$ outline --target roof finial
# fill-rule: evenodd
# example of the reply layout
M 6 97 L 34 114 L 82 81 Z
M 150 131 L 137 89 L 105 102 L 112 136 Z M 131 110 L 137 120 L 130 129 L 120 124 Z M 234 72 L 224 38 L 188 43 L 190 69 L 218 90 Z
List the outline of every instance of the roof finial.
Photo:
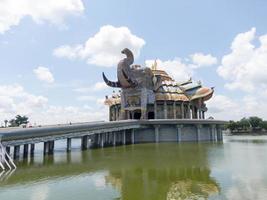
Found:
M 157 70 L 157 60 L 154 60 L 154 64 L 152 66 L 152 70 Z

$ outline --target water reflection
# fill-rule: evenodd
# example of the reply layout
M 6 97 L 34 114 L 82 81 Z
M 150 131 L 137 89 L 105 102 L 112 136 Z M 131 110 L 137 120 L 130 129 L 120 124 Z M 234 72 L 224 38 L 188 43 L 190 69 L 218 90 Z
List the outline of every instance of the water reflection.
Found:
M 35 157 L 18 163 L 18 168 L 10 178 L 0 183 L 0 200 L 11 199 L 12 195 L 9 193 L 10 187 L 13 190 L 31 191 L 37 185 L 41 185 L 45 182 L 44 190 L 42 194 L 35 189 L 31 196 L 39 195 L 41 199 L 57 199 L 52 196 L 57 196 L 58 200 L 63 199 L 62 192 L 66 195 L 75 188 L 76 197 L 72 199 L 110 199 L 114 198 L 130 200 L 143 199 L 207 199 L 212 196 L 218 195 L 220 188 L 219 184 L 211 176 L 211 171 L 208 160 L 209 150 L 215 145 L 202 143 L 201 144 L 191 143 L 179 144 L 174 143 L 164 144 L 144 144 L 92 150 L 82 152 L 78 151 L 74 151 L 70 153 L 66 153 L 62 151 L 56 152 L 54 156 L 45 157 L 41 163 L 40 160 L 41 155 L 35 155 Z M 64 192 L 60 186 L 56 192 L 54 184 L 64 186 Z M 76 182 L 81 182 L 79 186 Z M 90 187 L 90 192 L 86 188 Z M 51 196 L 52 190 L 54 195 Z M 101 189 L 101 192 L 96 192 Z M 1 196 L 2 192 L 5 195 Z

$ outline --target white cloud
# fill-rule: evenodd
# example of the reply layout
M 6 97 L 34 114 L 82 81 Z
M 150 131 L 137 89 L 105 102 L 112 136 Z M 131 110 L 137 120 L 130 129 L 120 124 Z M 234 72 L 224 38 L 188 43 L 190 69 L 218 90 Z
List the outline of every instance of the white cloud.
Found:
M 18 114 L 23 115 L 27 115 L 31 114 L 44 107 L 48 101 L 46 97 L 34 95 L 29 93 L 25 91 L 23 87 L 17 84 L 12 84 L 14 85 L 0 85 L 0 120 L 2 121 L 7 118 L 8 119 L 12 118 L 16 115 Z
M 158 69 L 160 69 L 164 70 L 173 78 L 177 81 L 181 81 L 181 82 L 189 79 L 193 74 L 194 73 L 191 65 L 189 64 L 183 63 L 181 59 L 180 58 L 176 58 L 172 60 L 163 61 L 159 59 L 156 60 L 157 62 Z M 154 62 L 156 61 L 152 60 L 146 60 L 145 63 L 147 67 L 151 67 Z
M 103 99 L 93 97 L 89 97 L 82 99 L 94 102 L 92 107 L 87 105 L 81 106 L 63 106 L 49 105 L 47 97 L 32 94 L 28 92 L 20 85 L 16 84 L 10 85 L 0 85 L 0 125 L 3 124 L 4 120 L 7 119 L 9 120 L 13 118 L 18 114 L 23 115 L 27 115 L 32 125 L 35 121 L 38 124 L 54 124 L 72 122 L 84 122 L 100 120 L 108 120 L 108 109 L 103 103 Z
M 126 47 L 133 51 L 135 57 L 138 57 L 141 49 L 146 42 L 141 38 L 140 38 L 133 34 L 131 32 L 127 27 L 116 27 L 109 25 L 105 25 L 100 28 L 99 32 L 94 35 L 94 36 L 89 38 L 84 44 L 72 45 L 74 46 L 64 45 L 54 50 L 53 54 L 58 57 L 65 57 L 71 59 L 77 58 L 87 60 L 87 63 L 96 65 L 109 67 L 116 66 L 119 60 L 123 57 L 120 51 Z
M 101 81 L 102 82 L 97 82 L 93 85 L 88 87 L 81 87 L 74 89 L 75 92 L 84 93 L 89 93 L 95 91 L 100 91 L 108 88 L 108 87 L 105 83 Z
M 217 71 L 219 75 L 227 81 L 225 87 L 232 90 L 239 89 L 246 92 L 251 92 L 255 93 L 256 90 L 265 90 L 266 92 L 267 86 L 267 34 L 259 37 L 256 36 L 256 29 L 252 28 L 250 31 L 243 33 L 238 34 L 233 41 L 231 47 L 231 53 L 222 57 L 222 65 L 218 67 Z M 257 38 L 259 41 L 259 45 L 257 48 L 253 43 Z
M 29 16 L 37 23 L 41 23 L 45 21 L 55 24 L 62 24 L 67 15 L 75 15 L 79 14 L 83 12 L 84 8 L 83 2 L 80 0 L 39 0 L 2 0 L 0 3 L 0 32 L 2 34 L 8 30 L 13 26 L 17 26 L 24 17 Z
M 211 54 L 206 54 L 206 55 L 202 53 L 195 53 L 190 56 L 192 60 L 192 62 L 196 65 L 197 69 L 199 67 L 205 66 L 209 66 L 213 65 L 217 63 L 217 58 L 212 56 Z
M 33 71 L 38 79 L 41 81 L 49 83 L 53 83 L 54 82 L 54 78 L 53 75 L 48 68 L 40 66 L 35 69 Z
M 258 116 L 264 119 L 266 119 L 267 115 L 266 116 L 267 110 L 266 103 L 267 99 L 267 95 L 254 94 L 252 95 L 245 95 L 244 97 L 238 98 L 231 98 L 224 95 L 214 95 L 210 100 L 206 102 L 208 109 L 208 113 L 207 111 L 206 117 L 212 116 L 217 119 L 232 120 L 238 120 L 244 117 L 254 116 Z

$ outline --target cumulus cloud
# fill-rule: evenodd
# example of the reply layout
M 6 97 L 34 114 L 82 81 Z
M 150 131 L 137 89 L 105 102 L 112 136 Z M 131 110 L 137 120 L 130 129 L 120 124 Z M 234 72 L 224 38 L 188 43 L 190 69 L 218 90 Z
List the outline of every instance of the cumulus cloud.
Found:
M 267 86 L 267 34 L 257 37 L 256 34 L 256 30 L 257 29 L 253 28 L 247 32 L 238 34 L 234 39 L 231 46 L 231 52 L 223 57 L 221 66 L 218 67 L 217 71 L 219 75 L 227 81 L 225 87 L 232 90 L 238 89 L 247 92 L 255 92 L 255 90 L 265 90 L 266 92 Z M 259 46 L 254 45 L 255 40 L 259 40 Z
M 267 109 L 266 105 L 267 97 L 263 94 L 253 95 L 249 94 L 244 96 L 240 98 L 232 98 L 225 95 L 217 94 L 219 95 L 214 95 L 210 100 L 206 102 L 208 108 L 207 117 L 212 116 L 217 119 L 234 120 L 238 120 L 244 117 L 254 116 L 258 116 L 262 118 L 266 118 Z
M 108 88 L 108 87 L 104 82 L 100 81 L 101 82 L 97 82 L 91 86 L 87 87 L 81 87 L 74 89 L 75 92 L 84 93 L 89 93 L 93 91 L 100 91 Z
M 49 83 L 53 83 L 54 82 L 54 78 L 53 75 L 48 68 L 40 66 L 35 69 L 33 71 L 38 79 L 41 81 Z
M 211 54 L 206 54 L 206 55 L 202 53 L 195 53 L 190 56 L 192 61 L 196 66 L 198 69 L 198 67 L 207 66 L 215 65 L 217 62 L 217 58 L 212 56 Z
M 110 25 L 106 25 L 101 27 L 99 31 L 95 35 L 91 37 L 83 44 L 79 44 L 71 46 L 69 45 L 64 45 L 55 49 L 53 54 L 58 57 L 65 57 L 71 59 L 82 59 L 87 60 L 87 63 L 96 65 L 101 66 L 109 67 L 116 66 L 119 60 L 123 57 L 119 51 L 126 47 L 132 50 L 135 56 L 138 57 L 140 53 L 141 48 L 144 46 L 145 42 L 143 39 L 131 33 L 131 31 L 126 27 L 115 27 Z
M 31 114 L 35 112 L 37 110 L 43 108 L 46 104 L 48 100 L 46 97 L 34 95 L 29 93 L 25 91 L 23 87 L 17 84 L 14 84 L 10 85 L 0 85 L 0 116 L 2 122 L 5 118 L 9 119 L 13 117 L 18 114 L 25 115 Z
M 32 18 L 36 23 L 41 23 L 47 21 L 54 24 L 62 24 L 67 15 L 75 15 L 79 14 L 83 12 L 84 8 L 83 2 L 80 0 L 45 0 L 47 1 L 39 0 L 2 0 L 0 3 L 0 33 L 4 33 L 8 30 L 13 26 L 17 26 L 24 17 L 28 16 Z

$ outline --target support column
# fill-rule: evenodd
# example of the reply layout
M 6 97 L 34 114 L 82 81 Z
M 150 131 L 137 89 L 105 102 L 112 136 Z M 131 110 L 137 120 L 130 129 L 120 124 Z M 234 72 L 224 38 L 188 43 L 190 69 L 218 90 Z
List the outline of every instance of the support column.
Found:
M 181 117 L 183 120 L 185 116 L 183 115 L 185 115 L 184 110 L 184 102 L 181 102 Z
M 13 154 L 14 159 L 18 159 L 19 157 L 20 151 L 20 147 L 21 146 L 18 145 L 14 146 L 14 156 Z
M 34 143 L 30 145 L 30 156 L 32 157 L 34 155 L 35 145 Z
M 205 119 L 205 111 L 202 111 L 202 119 Z
M 216 133 L 216 125 L 211 125 L 211 141 L 216 141 L 215 135 Z
M 28 144 L 24 144 L 23 153 L 23 158 L 27 158 L 28 157 L 28 153 L 29 145 Z
M 82 136 L 81 141 L 81 146 L 82 150 L 87 150 L 88 148 L 88 135 L 84 135 L 86 136 Z
M 48 144 L 48 154 L 51 155 L 54 153 L 54 141 L 49 141 Z
M 188 119 L 191 119 L 190 104 L 191 103 L 188 103 L 187 108 Z
M 202 125 L 197 125 L 197 141 L 200 141 L 201 138 L 200 137 Z
M 135 132 L 133 128 L 131 131 L 131 138 L 132 144 L 135 144 Z
M 177 142 L 181 142 L 181 137 L 182 131 L 181 130 L 183 127 L 183 125 L 176 125 L 177 129 Z
M 100 135 L 101 141 L 101 148 L 105 147 L 104 146 L 105 133 L 103 133 Z
M 167 113 L 168 115 L 167 110 L 167 103 L 168 102 L 164 101 L 164 119 L 167 119 Z
M 67 152 L 70 152 L 71 150 L 71 138 L 67 138 L 67 149 L 66 147 Z
M 154 127 L 155 135 L 155 142 L 158 143 L 159 141 L 159 128 L 160 126 L 159 125 L 155 125 Z
M 154 108 L 154 118 L 157 119 L 157 103 L 155 99 Z
M 126 130 L 123 130 L 123 145 L 126 145 Z
M 116 146 L 116 132 L 113 132 L 113 146 Z
M 174 100 L 173 105 L 173 119 L 176 119 L 177 118 L 176 113 L 177 113 L 176 108 L 176 102 Z
M 45 156 L 48 152 L 48 142 L 44 142 L 43 144 L 44 144 L 43 149 L 43 153 Z
M 8 155 L 10 155 L 10 147 L 8 146 L 6 146 L 5 149 Z

